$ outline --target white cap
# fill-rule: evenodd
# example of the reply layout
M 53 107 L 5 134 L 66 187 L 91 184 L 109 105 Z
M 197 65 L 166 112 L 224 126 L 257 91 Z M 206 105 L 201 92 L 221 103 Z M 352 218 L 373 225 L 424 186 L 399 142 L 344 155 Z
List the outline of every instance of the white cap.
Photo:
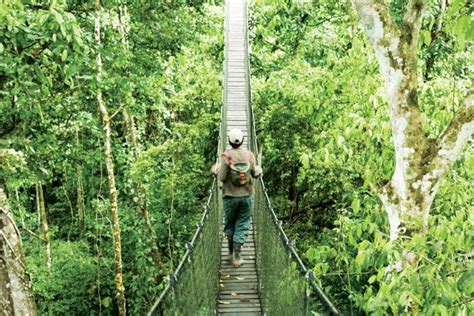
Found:
M 242 144 L 243 140 L 243 134 L 241 130 L 239 129 L 233 129 L 229 131 L 228 135 L 228 139 L 230 143 L 237 145 Z

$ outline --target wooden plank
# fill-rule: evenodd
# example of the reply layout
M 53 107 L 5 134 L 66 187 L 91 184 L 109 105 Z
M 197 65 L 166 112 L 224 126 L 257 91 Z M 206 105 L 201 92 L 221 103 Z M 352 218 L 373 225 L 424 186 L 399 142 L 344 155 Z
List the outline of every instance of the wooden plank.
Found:
M 241 251 L 244 253 L 255 253 L 255 247 L 245 246 L 243 246 Z M 224 245 L 224 242 L 222 245 L 222 251 L 228 251 L 227 248 L 227 240 Z M 246 244 L 247 246 L 249 242 L 247 240 Z
M 233 112 L 233 114 L 227 116 L 227 120 L 228 124 L 227 125 L 227 129 L 229 130 L 233 128 L 238 128 L 246 130 L 242 132 L 248 132 L 247 125 L 247 115 L 241 111 L 237 111 L 239 112 Z M 235 114 L 235 113 L 240 113 L 236 115 Z
M 245 104 L 246 106 L 247 96 L 246 94 L 227 94 L 227 97 L 231 97 L 231 99 L 227 99 L 227 104 L 233 105 L 237 104 L 241 104 L 241 105 Z
M 239 268 L 235 268 L 232 266 L 227 266 L 221 265 L 220 270 L 220 272 L 224 274 L 228 274 L 237 273 L 237 271 L 242 272 L 249 271 L 253 272 L 256 271 L 254 266 L 249 265 L 245 265 Z M 226 261 L 228 260 L 224 260 L 222 262 Z
M 245 294 L 240 294 L 236 293 L 237 295 L 238 296 L 228 295 L 221 295 L 220 298 L 221 300 L 229 302 L 232 304 L 237 301 L 240 301 L 241 297 L 244 300 L 249 300 L 250 303 L 255 303 L 260 302 L 260 299 L 258 295 L 256 294 L 249 294 L 243 295 Z
M 228 99 L 227 104 L 227 110 L 234 110 L 246 111 L 247 109 L 246 105 L 245 107 L 241 106 L 246 103 L 244 98 L 231 98 L 233 99 L 229 101 Z M 235 105 L 238 104 L 240 105 Z M 242 108 L 239 108 L 240 107 Z
M 219 308 L 220 312 L 223 312 L 227 310 L 231 310 L 236 311 L 234 310 L 250 312 L 249 311 L 253 312 L 257 312 L 261 310 L 260 304 L 258 303 L 250 302 L 246 303 L 238 302 L 240 303 L 230 304 L 219 304 Z
M 256 283 L 252 285 L 246 284 L 242 284 L 234 285 L 236 284 L 231 284 L 220 286 L 220 290 L 223 291 L 230 291 L 231 294 L 233 292 L 242 293 L 248 290 L 254 290 L 255 293 L 257 293 L 258 289 L 257 290 L 257 285 Z
M 242 278 L 246 279 L 246 275 L 250 281 L 252 278 L 256 278 L 257 276 L 256 271 L 251 271 L 241 272 L 240 273 L 238 268 L 236 268 L 235 271 L 232 271 L 226 274 L 227 273 L 221 273 L 221 275 L 220 275 L 222 280 L 230 281 L 234 280 L 238 281 L 242 281 L 243 280 Z
M 231 123 L 228 119 L 227 128 L 229 130 L 234 128 L 238 128 L 243 129 L 243 132 L 248 132 L 247 127 L 247 122 L 243 120 L 237 121 L 236 123 L 235 121 Z
M 256 306 L 252 307 L 251 306 L 241 307 L 226 307 L 229 305 L 219 305 L 219 313 L 231 312 L 233 313 L 237 312 L 242 313 L 247 313 L 252 312 L 256 313 L 261 311 L 261 310 L 260 306 Z
M 256 261 L 255 260 L 255 251 L 250 250 L 248 251 L 242 252 L 242 259 L 246 262 Z M 227 250 L 226 250 L 221 253 L 223 255 L 227 255 Z
M 260 316 L 263 314 L 260 312 L 237 312 L 228 311 L 224 312 L 218 314 L 220 315 L 227 316 Z
M 247 259 L 243 259 L 243 265 L 239 268 L 235 268 L 230 261 L 226 260 L 222 260 L 221 264 L 221 268 L 229 273 L 233 272 L 232 271 L 232 267 L 234 269 L 238 269 L 247 267 L 250 268 L 255 269 L 256 265 L 256 261 L 254 260 Z
M 248 277 L 242 276 L 238 276 L 239 279 L 223 279 L 222 282 L 225 285 L 223 286 L 230 285 L 252 285 L 256 284 L 257 280 L 257 278 L 256 276 L 252 278 L 250 276 Z
M 255 260 L 247 259 L 244 258 L 243 261 L 243 265 L 239 268 L 249 267 L 253 269 L 255 269 L 256 265 L 256 261 Z M 221 265 L 221 269 L 230 269 L 234 268 L 235 269 L 239 269 L 234 267 L 231 262 L 230 262 L 227 260 L 222 260 Z M 228 272 L 231 273 L 231 271 Z
M 223 289 L 221 289 L 220 294 L 225 295 L 232 295 L 233 292 L 237 293 L 239 295 L 258 295 L 258 293 L 256 289 L 243 289 L 239 291 L 235 291 Z
M 229 309 L 236 308 L 236 307 L 244 309 L 245 308 L 251 308 L 256 307 L 260 308 L 260 302 L 248 302 L 244 301 L 243 303 L 240 299 L 236 299 L 232 300 L 228 300 L 224 302 L 219 302 L 219 307 L 221 307 L 225 309 Z M 225 303 L 229 303 L 230 304 L 225 304 Z

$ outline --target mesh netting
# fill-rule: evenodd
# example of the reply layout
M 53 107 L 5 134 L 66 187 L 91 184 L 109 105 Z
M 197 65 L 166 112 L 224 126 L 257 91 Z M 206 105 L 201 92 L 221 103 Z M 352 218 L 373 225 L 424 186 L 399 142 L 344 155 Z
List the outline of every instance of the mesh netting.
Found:
M 214 315 L 216 308 L 216 300 L 218 289 L 218 270 L 220 258 L 220 241 L 218 237 L 220 228 L 221 216 L 219 210 L 219 197 L 216 178 L 214 179 L 209 198 L 204 210 L 203 216 L 201 220 L 198 224 L 198 228 L 191 242 L 186 245 L 187 249 L 185 254 L 174 274 L 169 277 L 169 283 L 148 315 L 187 315 L 191 313 L 194 315 Z
M 257 268 L 259 275 L 259 290 L 263 308 L 268 315 L 313 315 L 313 312 L 324 315 L 334 313 L 324 300 L 317 296 L 319 289 L 314 287 L 312 274 L 308 273 L 282 229 L 281 224 L 277 219 L 272 209 L 262 181 L 258 181 L 256 188 L 254 219 L 256 233 Z

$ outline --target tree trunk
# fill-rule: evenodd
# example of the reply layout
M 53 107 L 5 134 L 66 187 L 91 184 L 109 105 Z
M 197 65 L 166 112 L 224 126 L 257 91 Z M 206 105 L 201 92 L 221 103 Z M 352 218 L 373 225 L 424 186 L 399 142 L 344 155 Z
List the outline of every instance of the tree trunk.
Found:
M 117 300 L 119 311 L 119 315 L 124 316 L 126 315 L 126 310 L 125 289 L 123 284 L 122 267 L 121 242 L 119 216 L 118 217 L 117 191 L 115 182 L 114 169 L 111 145 L 111 132 L 110 119 L 103 97 L 101 88 L 102 70 L 102 61 L 100 52 L 98 51 L 96 59 L 97 72 L 96 75 L 98 87 L 97 90 L 97 98 L 99 110 L 101 114 L 104 128 L 104 144 L 106 164 L 108 175 L 108 179 L 110 195 L 110 203 L 112 219 L 115 267 L 115 283 L 117 291 Z M 101 45 L 100 0 L 96 0 L 95 33 L 95 39 L 98 50 Z
M 4 186 L 0 181 L 0 313 L 3 315 L 37 315 L 36 305 L 32 293 L 32 288 L 31 281 L 27 272 L 22 248 L 21 237 L 14 221 L 13 215 L 9 206 Z
M 442 179 L 450 169 L 461 153 L 474 131 L 474 120 L 473 89 L 472 86 L 462 106 L 455 115 L 445 132 L 436 139 L 425 138 L 421 112 L 418 105 L 417 82 L 417 48 L 425 2 L 421 0 L 410 0 L 407 5 L 404 19 L 398 26 L 391 18 L 388 7 L 382 0 L 351 0 L 354 8 L 358 14 L 364 30 L 375 49 L 381 73 L 385 83 L 386 96 L 389 103 L 396 162 L 395 170 L 390 182 L 381 189 L 380 197 L 388 215 L 390 226 L 390 240 L 396 240 L 400 233 L 408 236 L 426 230 L 430 208 Z
M 82 174 L 82 167 L 80 163 L 76 163 L 76 182 L 77 180 L 76 189 L 76 196 L 77 194 L 76 206 L 78 210 L 79 223 L 82 228 L 83 224 L 85 213 L 84 187 L 83 185 Z M 77 127 L 76 132 L 76 145 L 79 149 L 80 142 L 79 139 L 79 131 Z
M 45 252 L 47 271 L 51 277 L 52 271 L 51 242 L 48 224 L 44 195 L 43 188 L 41 183 L 36 185 L 38 200 L 41 222 L 41 227 L 43 234 L 43 239 L 45 243 Z

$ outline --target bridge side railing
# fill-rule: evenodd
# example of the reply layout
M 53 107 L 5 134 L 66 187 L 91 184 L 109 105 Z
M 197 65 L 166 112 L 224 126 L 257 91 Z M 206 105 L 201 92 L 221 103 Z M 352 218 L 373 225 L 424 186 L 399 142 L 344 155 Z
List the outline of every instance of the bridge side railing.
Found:
M 218 278 L 218 271 L 220 256 L 220 239 L 215 237 L 219 234 L 220 221 L 219 218 L 219 203 L 217 183 L 217 179 L 214 179 L 210 189 L 209 196 L 203 210 L 202 219 L 198 222 L 196 231 L 191 241 L 186 244 L 186 251 L 182 259 L 173 274 L 168 277 L 169 281 L 162 293 L 150 311 L 148 315 L 185 315 L 190 311 L 194 311 L 198 314 L 209 315 L 214 314 L 216 306 L 216 302 Z
M 282 222 L 278 220 L 273 208 L 262 177 L 255 184 L 255 202 L 254 213 L 255 245 L 257 254 L 256 260 L 259 284 L 259 291 L 263 310 L 269 315 L 310 315 L 314 312 L 336 315 L 340 314 L 318 285 L 312 272 L 307 269 L 283 229 Z M 257 141 L 254 112 L 251 92 L 250 57 L 248 27 L 248 0 L 246 4 L 245 19 L 247 24 L 245 29 L 246 35 L 246 66 L 247 94 L 249 114 L 250 148 L 255 154 L 260 164 L 262 159 Z

